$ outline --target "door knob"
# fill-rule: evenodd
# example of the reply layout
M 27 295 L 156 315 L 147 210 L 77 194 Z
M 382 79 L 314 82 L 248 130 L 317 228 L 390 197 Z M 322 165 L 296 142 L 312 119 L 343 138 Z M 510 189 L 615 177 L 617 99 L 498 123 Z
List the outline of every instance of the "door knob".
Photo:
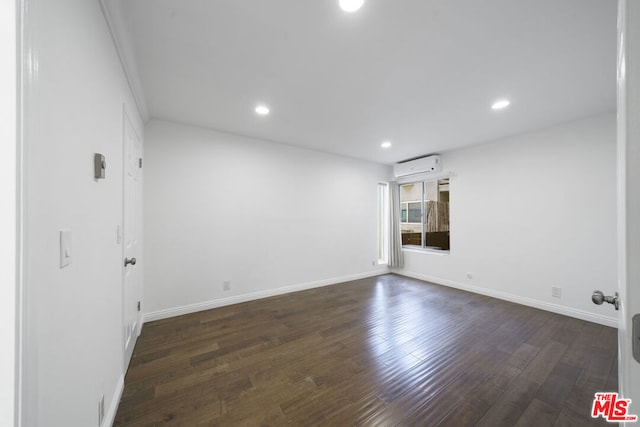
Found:
M 616 310 L 619 310 L 619 305 L 618 292 L 615 293 L 615 296 L 605 296 L 600 290 L 595 290 L 592 295 L 592 302 L 595 304 L 600 305 L 606 302 L 614 305 Z
M 124 265 L 125 267 L 130 264 L 133 265 L 137 264 L 136 263 L 136 258 L 134 257 L 130 258 L 125 258 Z

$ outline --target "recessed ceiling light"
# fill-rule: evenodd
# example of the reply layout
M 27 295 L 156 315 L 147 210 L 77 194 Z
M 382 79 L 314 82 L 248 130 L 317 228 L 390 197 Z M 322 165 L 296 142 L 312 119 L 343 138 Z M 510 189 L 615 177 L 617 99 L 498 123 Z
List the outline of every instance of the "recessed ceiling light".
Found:
M 381 147 L 387 149 L 385 148 L 390 148 L 392 144 L 391 143 L 390 141 L 385 141 L 381 143 Z
M 258 105 L 257 107 L 256 105 L 255 112 L 259 115 L 268 115 L 270 111 L 270 110 L 267 106 L 263 105 Z
M 491 107 L 494 110 L 500 110 L 505 108 L 510 105 L 510 101 L 505 99 L 501 99 L 493 103 Z
M 339 0 L 339 4 L 342 9 L 346 12 L 354 12 L 361 8 L 364 2 L 364 0 Z

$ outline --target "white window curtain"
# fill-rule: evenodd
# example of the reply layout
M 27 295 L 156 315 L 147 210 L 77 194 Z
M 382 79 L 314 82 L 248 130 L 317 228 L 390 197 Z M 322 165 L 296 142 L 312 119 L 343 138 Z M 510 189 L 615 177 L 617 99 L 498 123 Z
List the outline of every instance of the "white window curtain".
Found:
M 400 205 L 399 186 L 397 182 L 390 182 L 389 184 L 390 204 L 390 213 L 389 217 L 390 221 L 389 252 L 389 267 L 403 268 L 404 262 L 402 248 L 402 240 L 400 222 L 401 222 L 400 213 Z

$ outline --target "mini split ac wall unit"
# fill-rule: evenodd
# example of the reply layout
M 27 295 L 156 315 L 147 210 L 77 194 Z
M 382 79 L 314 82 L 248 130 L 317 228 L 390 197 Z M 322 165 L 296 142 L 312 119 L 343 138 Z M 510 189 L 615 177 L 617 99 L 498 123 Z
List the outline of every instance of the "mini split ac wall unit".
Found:
M 394 174 L 396 178 L 415 174 L 434 173 L 438 173 L 442 171 L 441 161 L 439 155 L 433 155 L 398 163 L 394 165 Z

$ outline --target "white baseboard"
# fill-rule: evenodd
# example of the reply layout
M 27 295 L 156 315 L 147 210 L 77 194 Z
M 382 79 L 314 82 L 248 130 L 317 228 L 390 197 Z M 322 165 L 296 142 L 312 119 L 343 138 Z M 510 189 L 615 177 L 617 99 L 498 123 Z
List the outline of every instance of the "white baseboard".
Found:
M 103 422 L 102 427 L 107 426 L 112 426 L 115 420 L 116 415 L 119 404 L 123 393 L 124 387 L 124 373 L 119 378 L 113 395 L 111 401 L 109 408 L 105 415 Z
M 287 286 L 230 297 L 161 310 L 147 313 L 144 314 L 144 323 L 148 322 L 173 317 L 196 312 L 250 301 L 320 287 L 381 275 L 389 273 L 389 269 L 378 269 L 374 271 L 349 275 L 316 281 Z
M 581 310 L 524 297 L 495 290 L 466 284 L 401 269 L 395 269 L 391 272 L 401 275 L 417 279 L 470 292 L 484 295 L 503 300 L 552 312 L 611 327 L 617 328 L 618 324 L 617 318 L 613 317 L 595 314 Z

